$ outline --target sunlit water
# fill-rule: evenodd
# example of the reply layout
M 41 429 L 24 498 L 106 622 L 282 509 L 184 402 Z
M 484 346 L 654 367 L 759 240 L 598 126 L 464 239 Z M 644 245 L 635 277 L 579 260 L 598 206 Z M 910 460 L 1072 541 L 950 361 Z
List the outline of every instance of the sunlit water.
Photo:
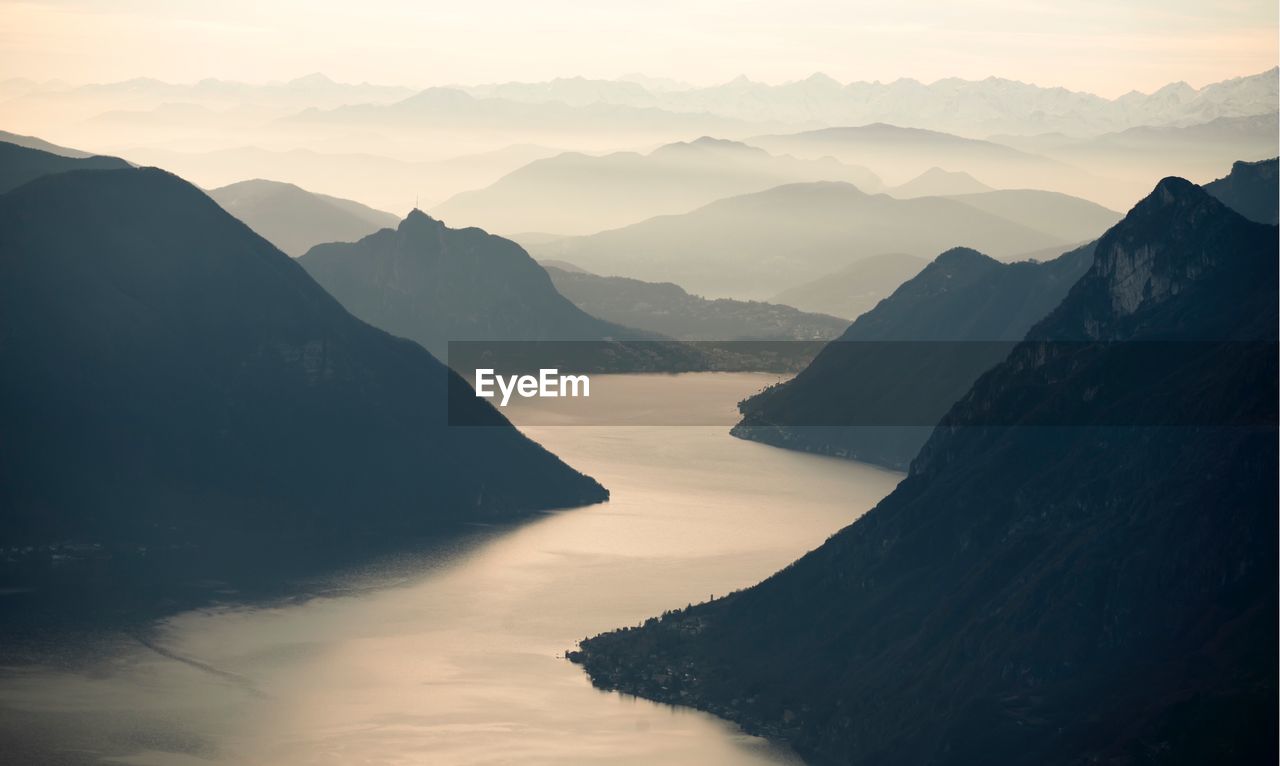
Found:
M 581 669 L 561 657 L 578 639 L 758 582 L 857 517 L 892 489 L 901 475 L 843 461 L 789 452 L 731 438 L 726 427 L 604 427 L 538 426 L 525 429 L 532 437 L 612 490 L 610 503 L 547 515 L 515 528 L 487 531 L 430 554 L 400 556 L 341 578 L 330 594 L 286 607 L 209 609 L 177 615 L 162 625 L 153 649 L 125 637 L 103 639 L 100 662 L 88 671 L 51 667 L 6 669 L 0 680 L 0 713 L 55 733 L 64 726 L 68 749 L 99 741 L 109 762 L 154 764 L 794 764 L 794 756 L 709 715 L 593 689 Z M 630 403 L 638 410 L 683 401 L 716 402 L 731 423 L 735 402 L 773 380 L 767 376 L 736 374 L 626 377 Z

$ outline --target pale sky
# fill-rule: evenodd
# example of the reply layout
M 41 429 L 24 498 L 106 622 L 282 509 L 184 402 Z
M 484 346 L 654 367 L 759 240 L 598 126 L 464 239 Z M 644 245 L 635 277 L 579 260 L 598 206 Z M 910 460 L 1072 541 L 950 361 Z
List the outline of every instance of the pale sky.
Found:
M 841 81 L 1003 77 L 1115 96 L 1132 89 L 1147 91 L 1181 79 L 1195 86 L 1265 70 L 1277 64 L 1277 0 L 766 0 L 453 0 L 217 0 L 0 0 L 0 78 L 60 79 L 75 83 L 111 81 L 143 76 L 184 83 L 208 77 L 258 82 L 289 79 L 319 70 L 335 79 L 415 86 L 543 79 L 559 76 L 615 77 L 632 71 L 708 85 L 742 74 L 766 82 L 784 82 L 822 71 Z

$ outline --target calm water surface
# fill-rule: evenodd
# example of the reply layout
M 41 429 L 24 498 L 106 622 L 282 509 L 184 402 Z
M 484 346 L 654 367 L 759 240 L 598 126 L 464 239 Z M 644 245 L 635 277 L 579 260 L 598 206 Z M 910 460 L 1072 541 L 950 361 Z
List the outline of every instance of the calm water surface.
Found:
M 901 475 L 845 461 L 793 453 L 731 438 L 725 426 L 528 427 L 529 435 L 612 490 L 609 504 L 551 514 L 515 528 L 484 530 L 439 550 L 389 559 L 336 579 L 328 593 L 299 604 L 267 608 L 229 607 L 180 614 L 162 623 L 150 647 L 127 636 L 104 636 L 93 668 L 6 668 L 0 676 L 0 714 L 65 736 L 67 754 L 137 764 L 795 764 L 794 756 L 709 715 L 594 690 L 581 670 L 561 657 L 580 638 L 752 584 L 782 567 L 861 514 L 892 489 Z M 638 412 L 658 406 L 719 407 L 730 424 L 736 402 L 775 379 L 761 374 L 701 374 L 678 376 L 623 376 L 611 383 Z

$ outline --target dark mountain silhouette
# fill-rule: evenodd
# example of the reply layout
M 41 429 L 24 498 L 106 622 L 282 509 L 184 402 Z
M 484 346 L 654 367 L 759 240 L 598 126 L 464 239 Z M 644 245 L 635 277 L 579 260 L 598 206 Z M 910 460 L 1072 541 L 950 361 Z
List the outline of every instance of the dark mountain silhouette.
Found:
M 0 194 L 14 189 L 32 180 L 46 175 L 80 169 L 109 169 L 128 168 L 129 164 L 119 158 L 100 156 L 78 157 L 68 157 L 41 150 L 0 141 Z
M 695 140 L 664 145 L 647 154 L 619 152 L 598 157 L 572 152 L 532 162 L 485 188 L 464 192 L 432 208 L 432 214 L 455 225 L 472 225 L 503 233 L 543 231 L 567 235 L 587 234 L 632 224 L 654 216 L 684 213 L 721 198 L 760 191 L 788 183 L 828 180 L 849 182 L 866 191 L 877 191 L 881 184 L 878 178 L 867 170 L 842 164 L 832 159 L 800 160 L 787 156 L 776 156 L 746 144 L 703 136 Z
M 1204 189 L 1215 197 L 1247 218 L 1260 223 L 1277 224 L 1280 205 L 1280 185 L 1277 180 L 1280 159 L 1274 158 L 1255 162 L 1236 161 L 1228 175 L 1205 185 Z
M 306 191 L 292 184 L 256 179 L 237 183 L 211 190 L 209 194 L 218 204 L 288 255 L 299 257 L 314 245 L 331 242 L 352 242 L 381 229 L 396 225 L 398 219 L 394 215 L 347 200 Z
M 801 374 L 740 403 L 743 420 L 732 430 L 736 436 L 784 447 L 839 456 L 904 470 L 928 438 L 933 425 L 982 373 L 1002 361 L 1013 343 L 1058 305 L 1093 262 L 1093 245 L 1087 245 L 1048 262 L 1002 263 L 971 249 L 959 248 L 948 250 L 851 325 L 836 342 L 828 345 Z M 865 418 L 868 405 L 882 411 L 909 411 L 912 421 L 872 426 Z
M 754 588 L 589 640 L 576 655 L 599 686 L 715 711 L 754 730 L 785 739 L 814 763 L 1269 763 L 1276 760 L 1277 484 L 1276 418 L 1277 228 L 1249 222 L 1188 182 L 1170 177 L 1098 241 L 1094 263 L 1063 301 L 1004 362 L 982 377 L 945 418 L 896 490 L 868 514 L 789 567 Z M 1203 343 L 1197 341 L 1265 339 L 1263 345 Z M 1139 352 L 1160 343 L 1175 352 L 1150 357 Z M 1134 364 L 1135 354 L 1158 365 Z
M 971 194 L 992 191 L 992 188 L 982 183 L 968 173 L 948 171 L 938 167 L 932 167 L 906 183 L 884 190 L 889 194 L 902 199 L 925 196 L 948 196 L 962 194 Z
M 383 541 L 448 521 L 509 518 L 530 511 L 602 501 L 606 491 L 523 436 L 420 346 L 375 329 L 351 316 L 297 265 L 194 187 L 157 169 L 59 173 L 39 179 L 0 197 L 0 325 L 6 328 L 0 343 L 0 494 L 5 544 L 72 540 L 113 544 L 239 547 L 272 539 L 287 546 L 300 539 L 374 537 Z M 493 427 L 447 429 L 447 416 L 456 413 Z
M 848 321 L 832 316 L 802 312 L 790 306 L 762 302 L 725 299 L 709 299 L 690 294 L 676 284 L 647 282 L 621 277 L 602 277 L 579 270 L 572 272 L 544 262 L 544 267 L 558 291 L 584 311 L 619 324 L 646 330 L 679 340 L 701 341 L 772 340 L 828 340 L 838 336 L 848 325 Z
M 956 200 L 936 197 L 901 200 L 883 194 L 869 195 L 846 183 L 820 182 L 782 186 L 763 192 L 724 199 L 683 215 L 658 217 L 624 228 L 532 246 L 537 257 L 565 259 L 597 274 L 624 276 L 651 281 L 673 281 L 691 291 L 709 296 L 769 297 L 781 289 L 811 281 L 844 266 L 858 253 L 901 252 L 928 258 L 960 241 L 1000 257 L 1059 244 L 1059 239 L 1012 220 L 993 215 Z
M 817 350 L 812 343 L 779 348 L 767 345 L 682 343 L 656 331 L 619 324 L 590 315 L 558 292 L 546 270 L 514 242 L 476 228 L 452 229 L 416 209 L 395 229 L 385 229 L 352 244 L 331 243 L 315 247 L 298 261 L 355 315 L 391 333 L 412 339 L 441 355 L 463 375 L 482 365 L 512 372 L 554 367 L 579 372 L 681 372 L 699 370 L 740 371 L 790 371 L 802 368 Z M 782 308 L 781 315 L 794 331 L 803 321 Z M 448 348 L 450 340 L 474 342 Z
M 783 291 L 772 297 L 773 302 L 793 306 L 802 310 L 829 314 L 852 320 L 871 309 L 929 263 L 926 259 L 901 253 L 887 253 L 857 259 L 845 267 L 807 283 Z
M 453 229 L 415 209 L 394 229 L 385 229 L 353 243 L 333 243 L 316 246 L 299 260 L 310 274 L 356 316 L 393 334 L 412 339 L 438 355 L 446 353 L 448 340 L 587 340 L 655 338 L 653 334 L 633 330 L 592 317 L 557 292 L 545 270 L 516 243 L 477 228 Z

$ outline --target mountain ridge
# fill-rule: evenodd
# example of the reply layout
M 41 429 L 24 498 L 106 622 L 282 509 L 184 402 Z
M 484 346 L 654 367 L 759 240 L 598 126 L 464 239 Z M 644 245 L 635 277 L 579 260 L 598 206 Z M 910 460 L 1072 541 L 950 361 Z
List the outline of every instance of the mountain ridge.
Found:
M 595 685 L 714 712 L 788 743 L 818 764 L 884 762 L 1062 764 L 1094 761 L 1130 763 L 1269 762 L 1276 756 L 1276 418 L 1277 228 L 1247 221 L 1186 180 L 1162 182 L 1098 243 L 1094 264 L 1053 312 L 951 408 L 898 488 L 866 515 L 781 572 L 744 591 L 587 640 L 569 658 L 584 665 Z M 1131 344 L 1177 341 L 1182 354 L 1162 354 L 1157 366 L 1132 368 Z M 1040 423 L 1045 411 L 1079 413 L 1067 428 L 1017 427 Z M 1091 425 L 1117 415 L 1134 424 L 1140 414 L 1158 427 Z M 1198 342 L 1203 338 L 1241 340 L 1263 354 Z M 1200 426 L 1182 425 L 1185 406 L 1209 417 Z M 987 427 L 995 413 L 1015 427 Z
M 443 365 L 415 344 L 384 333 L 352 317 L 296 264 L 190 184 L 158 169 L 126 169 L 48 174 L 0 197 L 1 315 L 8 330 L 0 350 L 1 421 L 7 436 L 0 460 L 8 541 L 72 540 L 112 545 L 249 546 L 275 541 L 286 548 L 314 538 L 422 533 L 449 521 L 516 518 L 533 511 L 602 501 L 606 490 L 519 433 Z M 446 429 L 452 408 L 494 428 Z

